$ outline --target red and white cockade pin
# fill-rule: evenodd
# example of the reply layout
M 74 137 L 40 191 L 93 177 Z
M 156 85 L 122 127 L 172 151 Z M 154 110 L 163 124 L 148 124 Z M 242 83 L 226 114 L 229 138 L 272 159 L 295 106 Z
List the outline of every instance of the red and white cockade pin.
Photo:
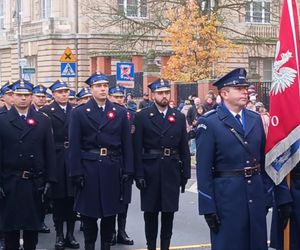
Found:
M 32 126 L 36 125 L 36 121 L 34 119 L 30 118 L 26 120 L 27 124 Z
M 170 114 L 167 118 L 170 123 L 174 123 L 176 120 L 174 116 L 171 115 Z
M 107 113 L 107 117 L 112 120 L 113 119 L 115 118 L 115 113 L 111 111 Z
M 127 118 L 130 122 L 131 119 L 131 115 L 130 112 L 127 112 Z

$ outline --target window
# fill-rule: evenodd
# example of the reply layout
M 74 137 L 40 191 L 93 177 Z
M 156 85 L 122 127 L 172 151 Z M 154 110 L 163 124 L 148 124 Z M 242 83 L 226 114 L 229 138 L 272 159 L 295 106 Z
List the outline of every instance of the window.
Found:
M 41 4 L 42 12 L 41 10 L 42 14 L 42 18 L 45 19 L 49 18 L 51 14 L 51 6 L 52 8 L 51 0 L 41 0 Z
M 0 0 L 0 30 L 4 29 L 4 0 Z
M 270 0 L 252 0 L 254 1 L 248 2 L 246 4 L 246 22 L 255 23 L 270 23 Z
M 118 10 L 120 13 L 124 13 L 127 17 L 147 17 L 147 0 L 118 0 Z
M 274 58 L 266 58 L 250 57 L 249 60 L 249 78 L 255 78 L 253 79 L 259 78 L 259 80 L 269 82 L 267 81 L 272 81 L 272 71 L 274 60 Z

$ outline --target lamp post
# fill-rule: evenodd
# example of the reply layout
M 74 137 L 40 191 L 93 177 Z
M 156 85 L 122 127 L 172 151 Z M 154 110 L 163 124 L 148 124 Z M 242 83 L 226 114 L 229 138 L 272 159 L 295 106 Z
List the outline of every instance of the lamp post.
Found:
M 19 78 L 20 80 L 22 77 L 22 68 L 20 63 L 21 59 L 21 24 L 20 7 L 20 0 L 16 0 L 16 11 L 17 29 L 17 42 L 18 60 Z

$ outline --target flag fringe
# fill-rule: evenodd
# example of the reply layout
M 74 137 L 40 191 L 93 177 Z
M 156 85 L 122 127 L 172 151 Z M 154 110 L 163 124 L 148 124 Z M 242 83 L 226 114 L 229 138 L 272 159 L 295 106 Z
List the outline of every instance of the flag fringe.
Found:
M 276 185 L 280 184 L 280 183 L 284 178 L 296 165 L 300 160 L 300 151 L 295 152 L 286 163 L 284 163 L 283 167 L 278 171 L 274 168 L 273 168 L 271 164 L 280 156 L 288 150 L 291 146 L 292 145 L 300 139 L 300 125 L 299 125 L 293 130 L 292 130 L 290 134 L 278 143 L 266 154 L 265 165 L 265 170 L 275 183 Z

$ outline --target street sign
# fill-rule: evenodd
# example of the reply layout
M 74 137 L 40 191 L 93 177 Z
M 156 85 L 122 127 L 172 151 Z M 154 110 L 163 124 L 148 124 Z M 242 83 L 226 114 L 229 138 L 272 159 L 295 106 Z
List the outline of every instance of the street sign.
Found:
M 19 66 L 22 67 L 22 68 L 27 66 L 27 59 L 26 58 L 23 58 L 19 59 Z
M 75 62 L 71 62 L 67 63 L 68 62 L 62 62 L 61 65 L 61 76 L 64 77 L 76 77 L 76 66 L 77 66 Z
M 118 85 L 123 86 L 127 88 L 134 88 L 134 64 L 132 63 L 128 63 L 122 62 L 116 64 L 116 72 L 117 70 L 116 77 L 116 81 Z
M 29 74 L 27 75 L 35 74 L 35 68 L 22 68 L 23 74 Z
M 72 50 L 68 47 L 67 47 L 64 52 L 62 56 L 60 58 L 60 62 L 77 62 L 76 56 L 73 54 Z

